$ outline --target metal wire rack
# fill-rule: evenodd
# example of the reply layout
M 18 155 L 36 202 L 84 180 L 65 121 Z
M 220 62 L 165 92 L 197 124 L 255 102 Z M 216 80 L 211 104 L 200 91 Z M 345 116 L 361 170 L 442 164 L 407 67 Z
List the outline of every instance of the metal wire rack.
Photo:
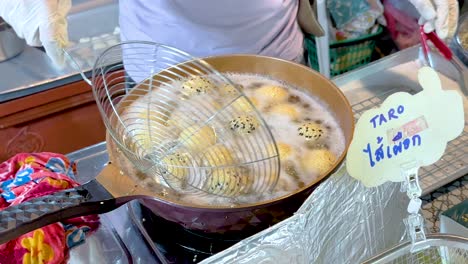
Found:
M 412 242 L 406 242 L 398 245 L 362 263 L 365 264 L 443 264 L 455 264 L 468 263 L 468 239 L 458 236 L 443 234 L 428 235 L 426 240 L 417 243 L 420 248 L 414 252 L 411 252 Z
M 420 184 L 423 191 L 423 195 L 429 193 L 446 184 L 468 173 L 468 124 L 465 120 L 465 128 L 461 135 L 457 138 L 449 142 L 442 158 L 434 164 L 420 168 L 419 173 Z M 415 94 L 419 91 L 406 87 L 397 87 L 399 88 L 390 89 L 382 93 L 355 104 L 352 107 L 355 114 L 354 116 L 356 120 L 367 110 L 380 106 L 383 101 L 390 95 L 397 92 L 407 92 L 411 94 Z
M 177 192 L 203 195 L 214 195 L 232 198 L 243 195 L 258 194 L 272 190 L 278 180 L 280 168 L 278 151 L 272 134 L 268 126 L 250 101 L 242 92 L 239 87 L 202 60 L 171 47 L 151 42 L 132 41 L 118 44 L 105 49 L 96 59 L 93 67 L 91 80 L 82 74 L 83 78 L 91 85 L 95 99 L 108 133 L 118 148 L 135 167 L 150 178 L 145 187 L 151 188 L 155 184 L 170 188 Z M 81 69 L 89 65 L 73 58 L 80 58 L 82 54 L 75 54 L 77 48 L 66 51 L 69 64 Z

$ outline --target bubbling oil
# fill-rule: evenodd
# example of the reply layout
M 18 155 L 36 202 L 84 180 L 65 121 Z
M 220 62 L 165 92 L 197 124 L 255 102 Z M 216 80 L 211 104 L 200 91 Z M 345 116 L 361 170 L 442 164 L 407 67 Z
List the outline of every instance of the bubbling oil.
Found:
M 185 202 L 215 205 L 229 205 L 254 203 L 273 199 L 295 191 L 318 180 L 322 176 L 319 171 L 308 171 L 304 168 L 304 164 L 314 163 L 314 160 L 305 160 L 307 152 L 319 149 L 329 150 L 335 157 L 339 157 L 345 149 L 345 137 L 336 119 L 323 102 L 319 99 L 288 84 L 264 75 L 240 73 L 225 73 L 226 77 L 241 87 L 244 93 L 253 103 L 268 125 L 278 146 L 281 155 L 281 147 L 287 146 L 289 153 L 281 158 L 281 169 L 278 182 L 273 192 L 269 193 L 255 194 L 238 197 L 234 199 L 214 196 L 194 197 L 188 195 L 182 198 Z M 302 124 L 315 123 L 324 129 L 324 136 L 316 140 L 308 140 L 299 134 L 298 129 Z M 287 93 L 271 100 L 271 95 L 261 93 L 266 87 L 279 87 L 284 89 Z
M 288 84 L 268 76 L 244 73 L 225 73 L 225 76 L 238 85 L 255 106 L 270 129 L 275 140 L 280 154 L 281 169 L 277 185 L 272 192 L 254 193 L 237 197 L 223 197 L 209 194 L 202 196 L 198 194 L 181 193 L 179 199 L 183 202 L 196 205 L 234 206 L 236 205 L 256 203 L 273 199 L 293 192 L 317 181 L 335 162 L 330 157 L 337 159 L 345 149 L 345 137 L 336 119 L 324 103 L 314 96 Z M 134 114 L 128 114 L 122 119 L 130 121 L 128 125 L 140 128 L 135 130 L 145 130 L 140 126 L 145 126 L 144 117 L 139 117 Z M 177 117 L 177 112 L 181 112 L 185 116 L 194 109 L 184 109 L 184 104 L 177 104 L 167 117 L 170 120 Z M 138 141 L 140 146 L 150 145 L 147 134 L 143 133 L 132 137 Z M 300 128 L 305 126 L 320 131 L 320 136 L 314 135 L 307 138 Z M 138 99 L 132 103 L 133 108 L 151 99 L 148 95 Z M 172 83 L 172 87 L 179 87 L 183 90 L 183 79 Z M 231 133 L 225 130 L 216 130 L 220 127 L 212 126 L 216 134 Z M 139 109 L 130 109 L 129 113 L 141 113 Z M 165 138 L 160 142 L 176 140 L 177 136 L 173 138 Z M 181 131 L 176 126 L 168 131 Z M 168 122 L 170 127 L 178 122 Z M 201 120 L 193 120 L 194 123 L 200 123 Z M 213 100 L 213 98 L 206 98 L 206 100 Z M 255 136 L 255 132 L 248 136 Z M 330 159 L 324 161 L 325 157 Z M 174 96 L 179 96 L 177 92 Z

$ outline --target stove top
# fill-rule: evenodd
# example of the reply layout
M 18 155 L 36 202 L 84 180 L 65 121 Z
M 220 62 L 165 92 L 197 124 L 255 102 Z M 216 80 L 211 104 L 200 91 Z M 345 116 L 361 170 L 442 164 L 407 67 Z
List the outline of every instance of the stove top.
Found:
M 197 263 L 233 245 L 244 238 L 239 237 L 229 237 L 217 235 L 206 234 L 186 229 L 180 225 L 166 220 L 152 213 L 149 209 L 137 202 L 129 205 L 129 211 L 131 218 L 145 238 L 146 241 L 153 250 L 157 258 L 163 263 Z

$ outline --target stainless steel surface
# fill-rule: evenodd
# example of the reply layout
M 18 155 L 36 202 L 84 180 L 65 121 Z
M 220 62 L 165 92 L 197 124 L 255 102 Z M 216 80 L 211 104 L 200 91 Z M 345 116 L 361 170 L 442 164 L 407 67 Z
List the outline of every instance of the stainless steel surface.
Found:
M 26 44 L 24 40 L 18 37 L 13 29 L 0 17 L 0 62 L 5 61 L 12 58 L 17 55 L 23 51 Z
M 369 98 L 368 95 L 362 93 L 368 91 L 375 94 L 388 89 L 388 87 L 401 85 L 419 89 L 419 84 L 415 81 L 417 76 L 399 75 L 388 70 L 399 65 L 413 61 L 418 58 L 421 47 L 419 45 L 398 52 L 371 63 L 363 67 L 338 76 L 331 80 L 340 87 L 352 103 L 360 102 L 360 100 Z M 431 53 L 435 69 L 449 78 L 458 82 L 461 90 L 467 96 L 468 94 L 468 77 L 467 69 L 459 59 L 455 57 L 450 63 L 438 54 Z
M 69 67 L 62 69 L 57 68 L 52 63 L 44 52 L 34 47 L 26 46 L 23 52 L 15 57 L 0 63 L 0 103 L 6 101 L 40 92 L 73 82 L 81 80 L 79 73 L 75 68 Z M 74 0 L 72 8 L 68 17 L 69 38 L 73 47 L 83 38 L 98 39 L 104 34 L 112 34 L 118 25 L 118 0 Z M 91 66 L 83 69 L 86 74 L 90 74 Z
M 155 254 L 146 243 L 144 238 L 141 234 L 136 226 L 132 222 L 129 215 L 127 206 L 123 206 L 113 211 L 102 215 L 101 216 L 101 223 L 107 228 L 105 229 L 113 230 L 117 233 L 133 260 L 133 263 L 165 263 L 160 261 L 152 254 Z M 90 180 L 95 178 L 104 167 L 108 161 L 108 156 L 106 148 L 106 143 L 103 142 L 74 152 L 67 155 L 69 159 L 76 162 L 78 172 L 76 178 L 77 181 L 82 184 Z
M 417 80 L 417 63 L 412 63 L 419 57 L 419 47 L 417 46 L 399 52 L 354 71 L 344 74 L 333 79 L 334 83 L 340 87 L 353 106 L 356 118 L 358 118 L 362 112 L 381 104 L 386 97 L 393 93 L 400 91 L 405 91 L 413 94 L 419 92 L 421 89 Z M 468 123 L 465 123 L 465 128 L 461 136 L 454 140 L 448 143 L 445 154 L 439 161 L 432 165 L 420 168 L 420 183 L 423 190 L 423 195 L 427 194 L 444 185 L 468 173 L 468 149 L 465 148 L 468 144 Z M 466 102 L 468 82 L 466 67 L 456 58 L 450 63 L 437 54 L 432 54 L 435 69 L 460 86 L 458 90 L 465 95 L 465 120 L 468 120 L 467 101 Z
M 97 174 L 101 171 L 108 162 L 109 158 L 106 147 L 106 142 L 102 142 L 95 145 L 90 146 L 69 154 L 66 156 L 72 161 L 76 162 L 77 170 L 77 175 L 76 180 L 81 184 L 85 183 L 95 178 Z
M 468 238 L 466 238 L 454 235 L 442 234 L 429 234 L 426 240 L 417 242 L 414 246 L 417 251 L 411 253 L 412 245 L 410 242 L 404 242 L 370 259 L 363 262 L 363 264 L 385 264 L 390 263 L 399 264 L 410 263 L 414 264 L 437 263 L 468 263 Z

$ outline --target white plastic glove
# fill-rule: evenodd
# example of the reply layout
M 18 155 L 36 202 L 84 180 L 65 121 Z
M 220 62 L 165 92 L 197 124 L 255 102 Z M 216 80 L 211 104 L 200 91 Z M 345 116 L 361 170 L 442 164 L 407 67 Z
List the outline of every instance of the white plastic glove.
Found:
M 455 33 L 457 27 L 459 11 L 458 2 L 457 0 L 409 0 L 417 9 L 421 16 L 419 20 L 419 24 L 424 26 L 424 30 L 427 34 L 435 30 L 440 39 L 450 40 Z
M 24 38 L 29 46 L 43 46 L 47 54 L 57 66 L 64 66 L 64 55 L 62 51 L 68 44 L 67 22 L 66 17 L 71 7 L 71 0 L 0 0 L 0 16 L 9 24 L 10 24 L 20 38 Z

